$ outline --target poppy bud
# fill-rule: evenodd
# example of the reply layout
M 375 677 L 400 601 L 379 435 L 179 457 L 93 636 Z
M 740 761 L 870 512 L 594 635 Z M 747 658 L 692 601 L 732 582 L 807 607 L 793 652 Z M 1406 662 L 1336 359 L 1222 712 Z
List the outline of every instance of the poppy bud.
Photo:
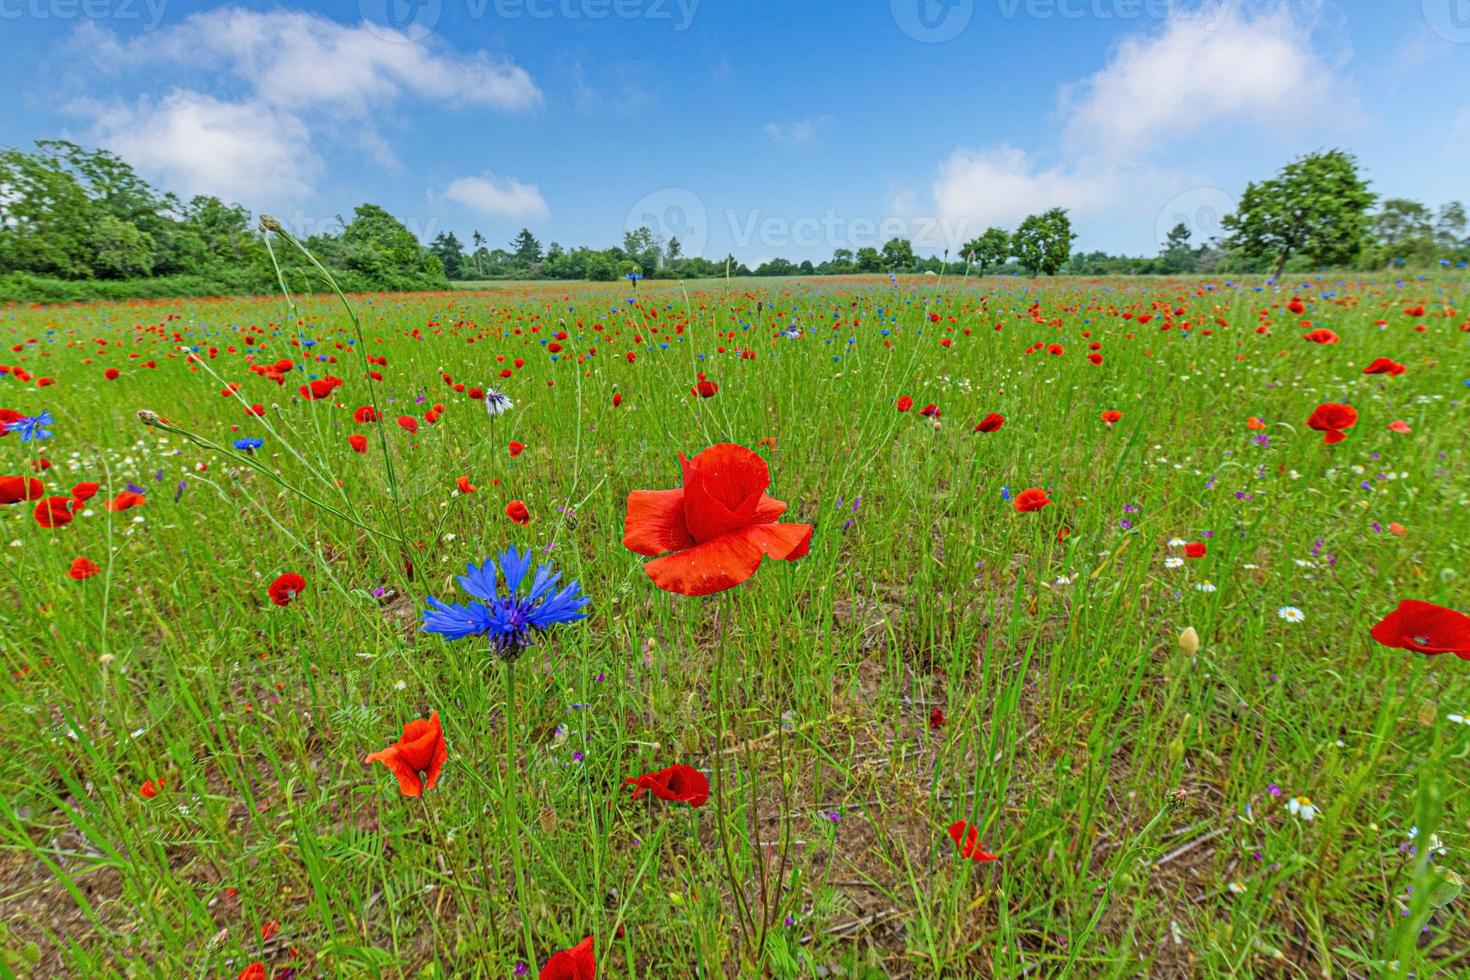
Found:
M 1178 644 L 1181 651 L 1188 655 L 1194 655 L 1200 648 L 1200 639 L 1198 634 L 1194 627 L 1189 626 L 1182 631 L 1178 638 Z

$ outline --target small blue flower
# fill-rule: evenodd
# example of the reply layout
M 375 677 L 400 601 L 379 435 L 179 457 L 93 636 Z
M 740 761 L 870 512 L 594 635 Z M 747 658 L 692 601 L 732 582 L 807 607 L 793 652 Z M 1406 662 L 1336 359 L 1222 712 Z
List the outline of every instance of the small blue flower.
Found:
M 234 441 L 233 445 L 235 449 L 246 452 L 252 452 L 263 445 L 263 439 L 256 437 L 243 437 Z
M 7 424 L 6 431 L 18 433 L 22 442 L 51 438 L 54 433 L 42 427 L 54 424 L 54 420 L 50 412 L 44 411 L 35 416 L 20 418 Z
M 535 634 L 587 617 L 582 610 L 590 601 L 576 581 L 558 590 L 561 575 L 549 561 L 539 565 L 523 594 L 522 586 L 530 572 L 533 556 L 531 549 L 521 552 L 513 546 L 500 553 L 496 561 L 487 560 L 480 566 L 469 564 L 465 575 L 457 577 L 465 593 L 484 601 L 465 604 L 444 604 L 432 596 L 427 598 L 430 608 L 423 612 L 423 630 L 455 640 L 473 636 L 488 636 L 493 650 L 503 660 L 514 660 L 533 642 Z M 496 578 L 503 580 L 504 592 Z

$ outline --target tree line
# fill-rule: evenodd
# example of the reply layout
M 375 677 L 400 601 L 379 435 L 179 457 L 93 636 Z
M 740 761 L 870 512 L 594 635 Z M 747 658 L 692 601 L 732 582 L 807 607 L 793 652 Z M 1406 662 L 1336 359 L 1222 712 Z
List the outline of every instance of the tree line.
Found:
M 1470 257 L 1466 210 L 1458 201 L 1434 209 L 1403 197 L 1378 201 L 1351 154 L 1332 150 L 1302 156 L 1268 180 L 1248 184 L 1235 211 L 1221 219 L 1225 234 L 1198 244 L 1182 222 L 1171 230 L 1153 258 L 1071 251 L 1075 235 L 1065 208 L 1026 217 L 1013 231 L 993 227 L 944 256 L 918 256 L 908 238 L 894 237 L 879 247 L 839 248 L 825 261 L 770 259 L 752 269 L 729 255 L 719 261 L 685 254 L 677 236 L 664 240 L 647 227 L 626 231 L 620 244 L 602 249 L 542 244 L 530 229 L 522 229 L 505 247 L 493 247 L 478 229 L 467 247 L 452 231 L 440 232 L 426 245 L 383 207 L 366 202 L 328 229 L 304 236 L 305 244 L 348 291 L 449 289 L 454 281 L 529 279 L 612 281 L 623 277 L 690 278 L 898 273 L 1056 275 L 1167 275 L 1303 271 L 1327 268 L 1366 270 L 1464 265 Z M 282 278 L 293 291 L 321 289 L 321 279 L 294 249 L 277 247 L 273 255 L 247 209 L 207 194 L 184 199 L 156 190 L 116 154 L 65 141 L 43 140 L 31 150 L 0 149 L 0 299 L 35 301 L 274 291 Z

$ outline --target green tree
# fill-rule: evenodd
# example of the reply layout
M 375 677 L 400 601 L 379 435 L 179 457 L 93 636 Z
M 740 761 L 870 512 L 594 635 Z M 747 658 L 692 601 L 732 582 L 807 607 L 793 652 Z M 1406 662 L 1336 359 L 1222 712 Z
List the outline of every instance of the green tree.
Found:
M 1171 275 L 1196 272 L 1198 265 L 1198 253 L 1190 246 L 1191 230 L 1181 221 L 1168 232 L 1159 257 L 1159 271 Z
M 989 268 L 1002 266 L 1009 259 L 1011 252 L 1011 236 L 1003 229 L 991 227 L 982 234 L 964 245 L 960 253 L 970 262 L 979 267 L 979 276 L 984 276 Z
M 858 249 L 855 259 L 857 272 L 878 272 L 883 270 L 883 258 L 876 248 L 869 246 L 865 246 Z
M 516 263 L 527 268 L 541 261 L 542 257 L 541 245 L 528 228 L 523 228 L 511 242 L 510 247 L 514 255 Z
M 1452 252 L 1467 248 L 1466 238 L 1467 218 L 1465 207 L 1459 201 L 1452 201 L 1440 207 L 1436 216 L 1435 233 L 1436 240 L 1441 249 Z
M 445 273 L 451 279 L 460 278 L 464 259 L 461 243 L 452 232 L 440 232 L 432 241 L 429 246 L 429 251 L 440 259 Z
M 912 268 L 916 261 L 911 242 L 907 238 L 895 237 L 887 241 L 882 248 L 882 256 L 884 264 L 890 271 L 906 271 Z
M 1071 244 L 1076 236 L 1071 230 L 1070 220 L 1065 209 L 1053 208 L 1040 215 L 1027 216 L 1011 237 L 1011 251 L 1029 275 L 1043 274 L 1053 276 L 1065 267 L 1071 254 Z
M 472 242 L 474 249 L 472 257 L 475 263 L 476 277 L 482 277 L 483 273 L 481 265 L 481 260 L 487 240 L 483 234 L 476 229 L 472 233 Z
M 1301 254 L 1317 265 L 1347 264 L 1358 258 L 1368 234 L 1368 211 L 1377 197 L 1359 174 L 1355 157 L 1338 149 L 1306 156 L 1286 165 L 1274 179 L 1248 185 L 1235 212 L 1221 219 L 1229 234 L 1225 244 L 1247 257 L 1274 261 L 1272 276 L 1279 276 L 1292 256 Z

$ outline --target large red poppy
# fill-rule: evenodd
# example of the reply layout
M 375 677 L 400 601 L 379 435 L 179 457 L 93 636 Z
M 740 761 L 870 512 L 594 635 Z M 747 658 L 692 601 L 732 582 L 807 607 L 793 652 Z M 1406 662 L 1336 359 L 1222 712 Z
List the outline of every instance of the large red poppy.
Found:
M 281 575 L 268 586 L 267 593 L 273 603 L 279 606 L 287 606 L 304 591 L 306 582 L 300 574 L 288 572 Z
M 979 830 L 962 820 L 957 820 L 948 827 L 948 834 L 959 848 L 962 857 L 977 862 L 990 862 L 998 859 L 998 855 L 985 851 L 979 841 Z
M 97 564 L 84 556 L 80 556 L 73 560 L 67 573 L 70 578 L 81 581 L 98 574 L 101 570 Z
M 707 778 L 698 770 L 688 765 L 676 764 L 661 770 L 644 774 L 638 777 L 627 777 L 624 782 L 634 787 L 632 799 L 637 800 L 643 793 L 647 792 L 660 799 L 673 802 L 684 802 L 695 808 L 703 806 L 710 796 L 710 785 Z
M 106 502 L 105 506 L 108 511 L 116 513 L 125 511 L 137 506 L 145 505 L 147 499 L 145 495 L 126 490 L 121 492 Z
M 1045 490 L 1038 488 L 1029 488 L 1020 492 L 1016 497 L 1014 503 L 1015 510 L 1020 513 L 1027 513 L 1039 511 L 1052 503 Z
M 41 480 L 33 477 L 11 476 L 2 476 L 0 480 L 0 504 L 7 504 L 40 499 L 44 494 L 44 486 Z
M 992 433 L 998 431 L 1004 424 L 1006 420 L 1004 416 L 998 413 L 993 412 L 986 415 L 975 428 L 974 432 L 981 433 Z
M 343 384 L 342 378 L 330 376 L 311 381 L 308 385 L 301 385 L 298 390 L 302 397 L 311 400 L 319 400 L 329 397 L 336 388 Z
M 1315 430 L 1324 432 L 1324 443 L 1329 445 L 1339 443 L 1346 439 L 1345 430 L 1357 424 L 1358 412 L 1349 405 L 1331 402 L 1319 404 L 1307 421 L 1307 425 Z
M 401 737 L 392 745 L 365 757 L 365 764 L 380 762 L 390 769 L 396 777 L 401 791 L 405 796 L 420 797 L 425 790 L 433 788 L 447 760 L 447 748 L 438 714 L 436 710 L 428 720 L 415 719 L 405 724 Z
M 51 529 L 65 526 L 73 521 L 75 501 L 70 496 L 51 496 L 39 501 L 33 511 L 34 518 L 41 527 Z
M 1398 363 L 1387 357 L 1377 357 L 1368 366 L 1363 369 L 1363 374 L 1387 374 L 1395 376 L 1405 373 L 1406 369 L 1405 365 Z
M 1433 656 L 1450 652 L 1465 660 L 1470 660 L 1470 617 L 1454 610 L 1418 600 L 1402 600 L 1396 609 L 1371 629 L 1370 634 L 1376 642 L 1389 647 L 1411 650 Z
M 576 946 L 568 950 L 559 951 L 553 955 L 539 973 L 539 980 L 595 980 L 595 960 L 593 948 L 594 938 L 589 936 Z
M 703 596 L 731 588 L 752 577 L 765 557 L 790 561 L 807 555 L 813 531 L 812 524 L 775 523 L 788 505 L 764 493 L 770 484 L 769 468 L 761 457 L 746 447 L 722 442 L 689 459 L 680 454 L 684 487 L 660 491 L 637 490 L 629 494 L 623 544 L 635 553 L 649 557 L 665 555 L 643 565 L 646 572 L 659 588 L 686 595 Z

